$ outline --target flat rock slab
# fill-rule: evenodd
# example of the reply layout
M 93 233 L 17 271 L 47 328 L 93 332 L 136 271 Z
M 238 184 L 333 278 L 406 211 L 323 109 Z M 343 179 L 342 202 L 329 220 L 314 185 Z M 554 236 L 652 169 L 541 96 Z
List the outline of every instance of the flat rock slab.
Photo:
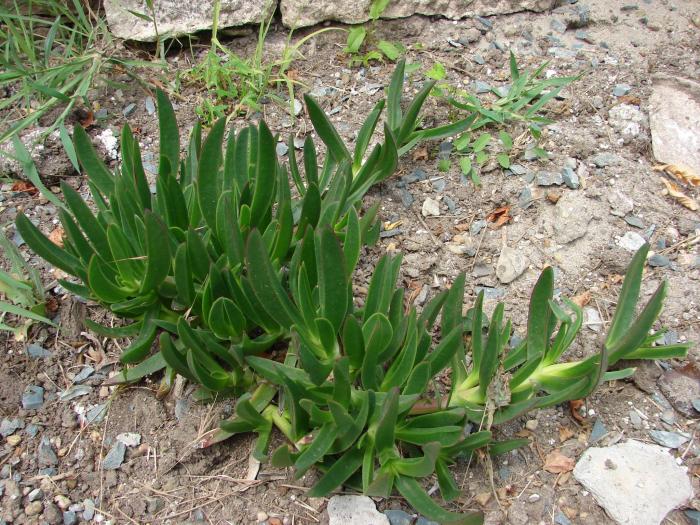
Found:
M 333 496 L 329 501 L 326 509 L 329 520 L 329 525 L 390 525 L 389 519 L 383 514 L 377 511 L 375 504 L 368 496 Z
M 151 20 L 145 20 L 131 13 L 130 11 L 146 15 L 149 19 L 152 15 L 144 0 L 104 0 L 104 6 L 110 31 L 119 38 L 141 41 L 156 41 L 158 36 L 175 37 L 211 28 L 214 10 L 215 0 L 201 0 L 194 2 L 184 2 L 180 0 L 157 0 L 154 4 L 158 32 L 155 31 L 155 26 Z M 271 10 L 277 7 L 277 0 L 221 0 L 219 20 L 219 28 L 245 25 L 262 22 Z
M 553 9 L 558 2 L 555 0 L 392 0 L 382 14 L 382 18 L 399 18 L 419 14 L 429 16 L 437 15 L 456 20 L 469 17 L 515 13 L 521 11 L 543 11 Z M 347 2 L 335 0 L 281 0 L 280 5 L 284 24 L 288 27 L 301 27 L 313 25 L 326 20 L 334 20 L 351 24 L 361 23 L 369 20 L 370 7 L 374 0 L 358 0 L 354 2 Z
M 589 491 L 612 519 L 623 525 L 659 525 L 670 511 L 684 504 L 693 497 L 693 491 L 685 468 L 677 465 L 673 457 L 662 447 L 631 440 L 624 443 L 604 448 L 590 448 L 584 453 L 574 469 L 574 477 Z
M 653 90 L 650 100 L 650 120 L 653 154 L 657 160 L 664 163 L 685 165 L 700 175 L 700 84 L 691 80 L 676 78 L 666 75 L 658 74 L 653 76 Z

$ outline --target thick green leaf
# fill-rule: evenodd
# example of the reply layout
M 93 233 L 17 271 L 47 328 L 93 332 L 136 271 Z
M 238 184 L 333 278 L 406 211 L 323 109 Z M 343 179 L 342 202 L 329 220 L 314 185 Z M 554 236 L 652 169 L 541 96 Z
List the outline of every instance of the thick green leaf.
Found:
M 400 493 L 416 511 L 428 518 L 436 521 L 444 525 L 482 525 L 484 520 L 482 513 L 478 512 L 466 514 L 462 514 L 446 511 L 430 498 L 415 479 L 399 475 L 396 479 L 396 484 L 397 488 Z
M 544 356 L 549 344 L 549 328 L 553 314 L 548 302 L 552 298 L 553 290 L 554 273 L 552 267 L 547 267 L 543 271 L 533 289 L 530 301 L 528 314 L 527 337 L 527 360 L 540 359 Z
M 100 192 L 104 195 L 109 196 L 113 193 L 115 181 L 113 176 L 104 164 L 99 158 L 86 132 L 82 126 L 74 126 L 74 140 L 76 153 L 79 161 L 89 179 Z
M 334 463 L 317 483 L 311 488 L 307 494 L 308 497 L 322 497 L 327 495 L 336 488 L 343 484 L 362 464 L 363 457 L 363 453 L 362 449 L 354 447 L 348 450 Z
M 167 96 L 162 90 L 158 89 L 156 92 L 159 126 L 160 140 L 160 157 L 165 157 L 173 168 L 179 166 L 180 145 L 179 142 L 179 130 L 173 108 Z
M 612 319 L 606 340 L 606 346 L 610 348 L 617 346 L 620 339 L 624 337 L 633 321 L 639 296 L 642 277 L 644 266 L 649 249 L 649 245 L 645 243 L 635 254 L 627 270 L 621 291 L 618 300 L 616 309 Z
M 54 266 L 62 270 L 71 275 L 77 276 L 82 265 L 78 259 L 59 247 L 48 239 L 23 213 L 17 215 L 16 226 L 22 237 L 30 248 L 38 255 Z
M 350 154 L 335 128 L 330 121 L 324 111 L 311 96 L 305 93 L 304 98 L 309 116 L 316 131 L 321 139 L 327 147 L 330 154 L 337 163 L 343 160 L 351 160 Z
M 169 275 L 171 259 L 170 254 L 170 243 L 167 229 L 158 216 L 147 209 L 145 213 L 146 239 L 146 254 L 147 258 L 146 271 L 141 286 L 141 293 L 148 292 L 158 287 L 164 280 Z

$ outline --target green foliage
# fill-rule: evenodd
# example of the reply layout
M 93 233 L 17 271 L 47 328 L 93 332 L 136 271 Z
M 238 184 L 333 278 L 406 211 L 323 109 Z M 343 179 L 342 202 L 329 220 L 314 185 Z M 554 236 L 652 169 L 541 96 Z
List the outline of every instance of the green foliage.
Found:
M 54 325 L 46 316 L 46 300 L 39 272 L 25 261 L 16 246 L 6 238 L 3 233 L 0 237 L 0 248 L 10 267 L 8 271 L 0 270 L 0 330 L 11 331 L 17 340 L 26 340 L 29 328 L 36 322 L 42 322 L 50 325 Z M 12 322 L 8 319 L 12 315 L 21 322 Z
M 389 2 L 388 0 L 374 0 L 370 7 L 370 15 L 371 23 L 367 29 L 365 26 L 355 26 L 349 29 L 345 47 L 343 51 L 350 56 L 350 66 L 363 65 L 367 67 L 371 61 L 383 61 L 385 58 L 392 62 L 397 61 L 406 51 L 405 47 L 399 42 L 390 42 L 385 40 L 377 39 L 375 35 L 375 26 L 376 22 L 385 10 Z
M 301 57 L 300 49 L 307 41 L 324 32 L 334 30 L 334 28 L 322 29 L 309 34 L 292 44 L 293 31 L 289 33 L 286 44 L 281 56 L 275 60 L 270 60 L 266 57 L 265 42 L 274 14 L 274 8 L 267 9 L 271 16 L 260 24 L 255 50 L 250 57 L 241 57 L 222 44 L 218 37 L 218 24 L 220 5 L 220 0 L 215 3 L 211 42 L 211 46 L 201 62 L 185 73 L 180 80 L 184 82 L 201 86 L 204 93 L 195 109 L 197 116 L 208 126 L 231 113 L 243 113 L 260 110 L 262 97 L 266 97 L 282 105 L 289 105 L 289 115 L 295 115 L 294 102 L 295 80 L 287 73 L 293 61 Z M 287 93 L 286 101 L 277 90 L 283 85 Z
M 276 140 L 264 122 L 225 136 L 225 119 L 217 121 L 203 141 L 201 124 L 195 126 L 181 161 L 179 132 L 172 107 L 163 93 L 157 93 L 161 152 L 155 195 L 147 185 L 138 144 L 127 125 L 121 134 L 122 168 L 113 173 L 98 159 L 83 128 L 75 128 L 75 152 L 91 187 L 94 210 L 68 185 L 63 185 L 65 249 L 57 248 L 22 214 L 16 225 L 29 246 L 50 263 L 76 278 L 61 284 L 73 292 L 99 302 L 134 323 L 115 330 L 90 323 L 91 329 L 109 336 L 136 336 L 120 358 L 124 364 L 136 364 L 110 380 L 110 384 L 134 381 L 165 368 L 164 385 L 168 387 L 176 373 L 200 386 L 199 399 L 238 394 L 235 415 L 202 441 L 203 447 L 243 432 L 256 432 L 255 456 L 279 466 L 293 466 L 298 476 L 315 466 L 323 474 L 308 494 L 321 497 L 344 484 L 374 496 L 390 496 L 396 489 L 419 513 L 442 523 L 483 523 L 482 515 L 449 513 L 429 497 L 418 481 L 435 473 L 443 500 L 452 500 L 460 493 L 448 466 L 482 446 L 495 455 L 525 444 L 526 440 L 493 441 L 492 426 L 511 420 L 529 410 L 587 396 L 602 381 L 628 377 L 634 370 L 608 371 L 619 359 L 683 357 L 689 345 L 659 346 L 660 334 L 648 335 L 660 312 L 666 289 L 665 282 L 635 318 L 647 246 L 634 255 L 608 336 L 599 353 L 579 362 L 559 362 L 582 326 L 582 311 L 573 302 L 555 303 L 553 269 L 545 268 L 532 293 L 525 340 L 511 349 L 512 327 L 499 303 L 488 320 L 483 311 L 483 293 L 464 316 L 465 275 L 427 303 L 421 314 L 404 306 L 405 289 L 396 287 L 401 259 L 385 255 L 377 264 L 361 308 L 353 299 L 352 277 L 363 247 L 378 238 L 377 205 L 361 215 L 359 206 L 368 189 L 395 173 L 399 157 L 423 140 L 451 137 L 475 126 L 477 114 L 443 127 L 420 129 L 420 112 L 435 83 L 429 81 L 404 109 L 401 104 L 406 64 L 400 61 L 390 81 L 386 99 L 376 104 L 361 128 L 351 152 L 322 109 L 311 97 L 305 97 L 308 115 L 327 152 L 320 164 L 313 140 L 306 138 L 302 163 L 290 142 L 288 169 L 279 163 L 275 150 Z M 469 146 L 477 155 L 495 138 L 485 132 Z M 270 452 L 272 429 L 277 428 L 289 442 Z M 382 142 L 369 146 L 386 105 Z M 440 386 L 445 373 L 452 374 L 451 386 L 443 392 Z M 504 147 L 511 137 L 498 135 Z M 150 354 L 157 339 L 158 352 Z
M 522 151 L 520 144 L 516 144 L 512 132 L 513 128 L 519 125 L 524 126 L 535 141 L 539 141 L 543 126 L 552 122 L 541 114 L 544 107 L 578 77 L 554 77 L 547 79 L 540 78 L 547 65 L 545 62 L 532 72 L 520 72 L 515 57 L 511 51 L 509 63 L 511 82 L 506 94 L 496 88 L 492 89 L 490 95 L 495 96 L 496 100 L 486 104 L 475 95 L 463 90 L 456 91 L 446 84 L 440 84 L 439 93 L 446 97 L 452 107 L 475 117 L 471 126 L 454 139 L 455 153 L 459 160 L 459 166 L 464 176 L 471 179 L 476 185 L 480 184 L 479 170 L 493 158 L 502 169 L 508 169 L 514 157 Z M 536 157 L 546 158 L 547 154 L 541 147 L 536 146 L 531 149 Z M 444 67 L 441 75 L 435 77 L 437 62 L 426 75 L 440 81 L 444 76 Z M 493 134 L 499 135 L 497 141 Z
M 0 131 L 0 144 L 16 135 L 56 109 L 61 108 L 46 133 L 62 126 L 66 117 L 79 105 L 90 106 L 87 96 L 88 90 L 97 83 L 106 79 L 112 69 L 116 67 L 137 79 L 132 73 L 137 66 L 153 67 L 152 63 L 135 60 L 118 55 L 116 46 L 111 45 L 109 33 L 103 20 L 95 19 L 79 0 L 64 2 L 53 0 L 36 0 L 25 2 L 14 1 L 0 5 L 0 89 L 9 93 L 0 103 L 0 110 L 4 115 Z

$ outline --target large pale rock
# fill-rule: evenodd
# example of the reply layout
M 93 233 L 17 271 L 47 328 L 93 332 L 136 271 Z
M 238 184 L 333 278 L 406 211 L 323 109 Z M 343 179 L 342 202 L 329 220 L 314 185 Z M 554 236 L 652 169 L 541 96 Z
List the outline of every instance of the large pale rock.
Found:
M 693 490 L 685 468 L 679 466 L 671 455 L 661 447 L 630 440 L 624 443 L 604 448 L 590 448 L 584 453 L 574 469 L 574 477 L 590 492 L 611 518 L 622 525 L 659 525 L 670 511 L 682 505 L 693 497 Z
M 658 161 L 670 164 L 679 164 L 687 166 L 700 175 L 700 83 L 659 74 L 653 77 L 653 90 L 650 100 L 650 120 L 653 154 Z
M 526 10 L 531 11 L 545 11 L 555 7 L 557 0 L 391 0 L 387 8 L 382 15 L 383 18 L 398 18 L 418 14 L 431 16 L 438 15 L 451 19 L 459 19 L 476 16 L 486 16 L 512 13 Z M 283 22 L 288 27 L 301 27 L 313 25 L 322 21 L 331 20 L 352 24 L 366 22 L 369 18 L 369 11 L 373 0 L 357 0 L 353 2 L 334 0 L 280 0 Z
M 389 525 L 389 520 L 385 515 L 377 511 L 375 504 L 368 496 L 342 495 L 330 497 L 327 507 L 328 521 L 329 525 Z
M 211 28 L 212 24 L 215 0 L 200 0 L 193 2 L 178 0 L 155 0 L 154 4 L 159 36 L 175 37 Z M 112 34 L 124 39 L 142 41 L 155 41 L 157 37 L 154 24 L 129 12 L 132 11 L 152 16 L 144 0 L 105 0 L 104 5 L 108 24 Z M 256 23 L 260 23 L 277 4 L 276 0 L 221 0 L 219 23 L 220 28 Z

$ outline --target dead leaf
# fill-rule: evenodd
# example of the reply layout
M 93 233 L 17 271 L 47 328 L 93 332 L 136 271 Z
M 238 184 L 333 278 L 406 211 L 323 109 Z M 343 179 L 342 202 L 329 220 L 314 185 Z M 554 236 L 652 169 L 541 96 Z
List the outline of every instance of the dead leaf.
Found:
M 38 189 L 31 183 L 26 181 L 17 181 L 12 184 L 11 189 L 14 192 L 24 192 L 34 196 L 37 192 L 38 194 Z
M 572 417 L 576 420 L 580 422 L 584 422 L 584 417 L 579 413 L 579 409 L 584 406 L 584 402 L 581 398 L 577 400 L 573 400 L 569 401 L 569 404 Z
M 558 474 L 569 472 L 574 468 L 575 460 L 564 455 L 558 450 L 554 450 L 545 457 L 544 469 L 548 472 Z
M 695 187 L 700 187 L 700 176 L 693 172 L 691 168 L 683 165 L 671 164 L 661 164 L 653 167 L 653 170 L 663 172 L 674 178 L 681 183 Z
M 584 291 L 584 292 L 573 297 L 571 300 L 573 303 L 582 308 L 588 304 L 591 300 L 591 293 L 588 291 Z
M 627 104 L 631 105 L 640 106 L 641 102 L 640 98 L 638 96 L 630 95 L 622 95 L 624 96 L 618 98 L 617 101 L 621 104 Z
M 428 151 L 426 146 L 421 146 L 423 147 L 416 148 L 413 153 L 412 157 L 414 161 L 423 160 L 428 160 L 429 156 Z
M 553 191 L 549 191 L 546 195 L 547 200 L 553 204 L 555 204 L 559 201 L 561 197 L 561 193 Z
M 57 227 L 48 236 L 49 240 L 58 246 L 63 248 L 64 244 L 63 241 L 65 233 L 62 227 Z
M 489 502 L 492 496 L 492 492 L 482 492 L 473 497 L 477 503 L 483 507 L 484 506 Z
M 568 427 L 560 427 L 559 430 L 559 438 L 561 442 L 564 442 L 573 437 L 575 432 Z
M 494 224 L 493 228 L 497 229 L 501 227 L 508 222 L 512 221 L 512 217 L 509 214 L 510 206 L 503 206 L 491 212 L 486 218 L 486 222 L 493 222 Z
M 677 185 L 667 180 L 662 178 L 662 181 L 666 187 L 665 193 L 666 192 L 678 202 L 687 208 L 693 211 L 697 211 L 700 207 L 696 201 L 690 197 L 684 194 Z

